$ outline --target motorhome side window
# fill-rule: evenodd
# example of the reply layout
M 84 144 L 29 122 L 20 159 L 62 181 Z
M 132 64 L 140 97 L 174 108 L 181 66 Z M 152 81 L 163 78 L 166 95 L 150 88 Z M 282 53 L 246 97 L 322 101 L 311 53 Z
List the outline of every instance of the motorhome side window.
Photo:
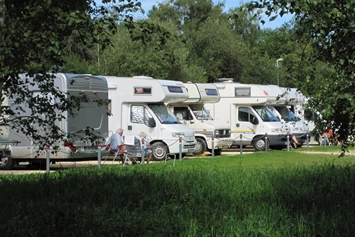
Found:
M 183 93 L 182 87 L 176 86 L 169 86 L 167 87 L 169 91 L 169 92 L 174 93 Z
M 174 113 L 176 117 L 180 120 L 193 120 L 193 118 L 191 114 L 189 109 L 186 107 L 175 107 L 174 109 Z
M 251 90 L 250 86 L 249 88 L 240 88 L 236 87 L 235 90 L 235 97 L 250 97 L 251 95 Z
M 148 94 L 152 94 L 152 88 L 150 87 L 134 87 L 134 94 L 142 94 L 146 95 Z
M 109 100 L 107 106 L 108 106 L 107 109 L 109 114 L 111 115 L 112 113 L 111 114 L 112 110 L 112 102 L 113 101 Z
M 239 121 L 250 122 L 255 118 L 255 116 L 250 108 L 246 107 L 239 107 L 238 110 L 238 119 Z
M 217 89 L 205 89 L 206 95 L 213 96 L 218 96 L 218 93 Z
M 150 113 L 144 106 L 140 105 L 132 105 L 131 108 L 130 119 L 132 123 L 144 124 L 148 126 L 148 122 L 149 118 L 152 118 L 152 116 Z

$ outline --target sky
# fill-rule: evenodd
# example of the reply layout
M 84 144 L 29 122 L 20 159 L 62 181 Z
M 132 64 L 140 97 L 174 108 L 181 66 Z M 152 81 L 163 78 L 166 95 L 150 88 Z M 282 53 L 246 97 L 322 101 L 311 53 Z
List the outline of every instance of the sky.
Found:
M 288 21 L 292 18 L 290 15 L 286 15 L 282 17 L 277 17 L 275 20 L 270 22 L 267 18 L 263 19 L 265 20 L 265 24 L 260 26 L 262 29 L 269 28 L 274 29 L 279 27 L 284 23 Z M 214 0 L 212 1 L 216 4 L 219 2 L 225 2 L 225 10 L 227 10 L 230 8 L 238 7 L 243 0 Z M 142 7 L 145 11 L 146 13 L 151 9 L 153 5 L 155 5 L 160 2 L 162 2 L 165 0 L 140 0 Z M 245 3 L 248 0 L 244 0 Z

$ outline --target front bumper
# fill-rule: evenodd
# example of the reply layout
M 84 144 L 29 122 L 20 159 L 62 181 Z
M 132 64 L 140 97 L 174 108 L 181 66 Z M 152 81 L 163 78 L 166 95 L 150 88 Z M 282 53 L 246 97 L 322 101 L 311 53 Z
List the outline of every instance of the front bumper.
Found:
M 234 139 L 230 138 L 214 138 L 214 149 L 223 149 L 228 148 L 235 142 Z M 209 149 L 213 148 L 212 147 L 212 139 L 209 139 L 208 144 L 207 144 Z

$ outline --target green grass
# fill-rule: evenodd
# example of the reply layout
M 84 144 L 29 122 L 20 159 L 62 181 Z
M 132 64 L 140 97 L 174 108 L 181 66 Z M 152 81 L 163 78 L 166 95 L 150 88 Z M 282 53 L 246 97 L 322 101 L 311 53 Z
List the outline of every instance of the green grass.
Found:
M 355 157 L 349 156 L 342 158 L 332 155 L 315 155 L 303 154 L 294 150 L 289 152 L 282 151 L 260 152 L 235 156 L 192 159 L 186 159 L 173 165 L 173 161 L 169 161 L 166 166 L 162 163 L 140 166 L 111 166 L 69 169 L 49 174 L 39 174 L 15 176 L 0 176 L 0 198 L 2 205 L 0 215 L 0 236 L 284 236 L 352 236 L 355 231 L 355 165 Z
M 328 145 L 326 146 L 309 146 L 308 150 L 310 151 L 325 152 L 339 152 L 340 154 L 342 147 L 340 146 Z M 350 145 L 350 146 L 347 147 L 345 151 L 347 152 L 345 154 L 352 151 L 352 152 L 355 151 L 355 147 Z M 297 148 L 296 150 L 307 150 L 307 147 L 305 143 L 301 148 Z

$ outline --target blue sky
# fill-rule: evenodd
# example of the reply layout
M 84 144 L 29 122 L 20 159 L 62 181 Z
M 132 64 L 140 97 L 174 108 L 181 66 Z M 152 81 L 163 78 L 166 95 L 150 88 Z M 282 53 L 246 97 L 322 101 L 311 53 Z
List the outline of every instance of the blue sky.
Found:
M 266 18 L 265 19 L 265 24 L 262 26 L 260 27 L 265 28 L 269 28 L 274 29 L 281 26 L 284 23 L 290 20 L 291 20 L 292 17 L 289 15 L 285 15 L 287 16 L 279 17 L 271 22 Z M 230 9 L 228 8 L 238 7 L 243 0 L 214 0 L 212 1 L 216 4 L 219 2 L 225 2 L 225 10 Z M 151 9 L 152 6 L 160 2 L 162 2 L 165 0 L 140 0 L 141 4 L 142 2 L 142 7 L 146 12 Z M 246 2 L 248 1 L 243 1 Z

